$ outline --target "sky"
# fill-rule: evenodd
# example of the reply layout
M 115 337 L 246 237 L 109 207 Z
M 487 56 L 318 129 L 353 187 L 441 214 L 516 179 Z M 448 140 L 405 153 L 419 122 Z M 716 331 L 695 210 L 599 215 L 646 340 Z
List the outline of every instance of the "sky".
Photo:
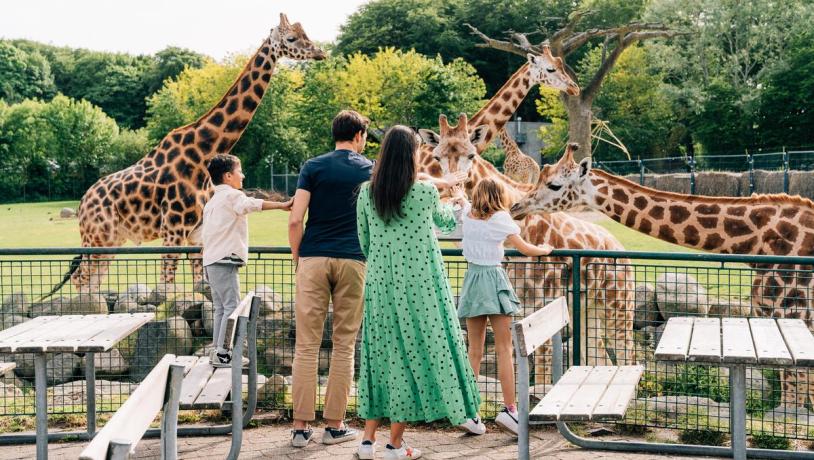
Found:
M 0 38 L 12 39 L 23 38 L 60 46 L 139 54 L 152 54 L 168 46 L 177 46 L 190 49 L 220 59 L 237 52 L 253 51 L 279 22 L 279 12 L 286 13 L 291 23 L 300 22 L 311 39 L 321 41 L 333 41 L 339 32 L 339 26 L 367 0 L 220 0 L 14 0 L 1 2 L 0 13 Z

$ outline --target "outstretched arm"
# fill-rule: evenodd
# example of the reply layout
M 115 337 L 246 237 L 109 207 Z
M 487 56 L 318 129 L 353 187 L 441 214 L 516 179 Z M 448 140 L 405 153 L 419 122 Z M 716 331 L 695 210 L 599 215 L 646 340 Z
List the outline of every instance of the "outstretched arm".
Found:
M 268 200 L 263 201 L 262 210 L 278 210 L 291 211 L 293 204 L 294 199 L 292 198 L 287 201 L 283 202 L 268 201 Z
M 311 193 L 303 189 L 297 189 L 293 199 L 293 203 L 289 217 L 289 243 L 291 250 L 293 262 L 296 268 L 299 257 L 299 248 L 303 237 L 304 221 L 304 217 L 309 205 Z
M 510 244 L 523 254 L 527 256 L 545 256 L 551 253 L 553 247 L 547 244 L 537 245 L 530 244 L 519 235 L 514 234 L 507 237 L 506 242 Z

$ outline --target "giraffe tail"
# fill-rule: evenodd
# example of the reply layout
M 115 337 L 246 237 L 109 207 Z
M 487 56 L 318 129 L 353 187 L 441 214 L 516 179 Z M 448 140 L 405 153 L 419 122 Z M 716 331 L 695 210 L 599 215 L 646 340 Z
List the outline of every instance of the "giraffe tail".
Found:
M 41 301 L 50 297 L 62 288 L 66 284 L 73 274 L 79 268 L 82 259 L 82 255 L 77 255 L 71 260 L 68 272 L 64 276 L 61 282 L 54 286 L 50 292 L 39 299 Z

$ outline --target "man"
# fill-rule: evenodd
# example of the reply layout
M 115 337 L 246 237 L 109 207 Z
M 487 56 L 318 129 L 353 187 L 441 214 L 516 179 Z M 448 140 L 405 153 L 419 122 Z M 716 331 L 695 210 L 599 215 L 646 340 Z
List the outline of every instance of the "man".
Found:
M 326 425 L 322 439 L 323 444 L 333 444 L 354 440 L 359 433 L 343 424 L 354 367 L 354 347 L 362 319 L 365 266 L 356 228 L 356 198 L 360 184 L 370 179 L 373 163 L 361 154 L 365 145 L 369 120 L 355 111 L 344 110 L 333 119 L 332 128 L 335 150 L 307 161 L 300 172 L 289 224 L 289 241 L 296 270 L 296 349 L 293 364 L 293 383 L 294 428 L 292 432 L 292 446 L 305 447 L 314 435 L 309 423 L 315 420 L 315 403 L 318 355 L 329 302 L 333 303 L 333 346 L 323 413 Z M 303 220 L 307 209 L 308 223 L 303 234 Z

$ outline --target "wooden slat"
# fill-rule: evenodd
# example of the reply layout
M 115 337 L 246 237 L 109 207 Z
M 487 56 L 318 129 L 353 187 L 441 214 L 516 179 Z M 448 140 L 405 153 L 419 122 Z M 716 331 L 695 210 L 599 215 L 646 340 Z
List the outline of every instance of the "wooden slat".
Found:
M 558 419 L 559 415 L 573 395 L 579 388 L 582 383 L 588 376 L 592 370 L 592 366 L 576 366 L 570 368 L 557 383 L 534 408 L 530 413 L 529 418 L 533 421 L 554 421 Z
M 746 318 L 722 318 L 721 322 L 722 332 L 722 361 L 728 363 L 757 363 L 757 357 L 748 321 Z
M 234 342 L 234 337 L 236 333 L 237 325 L 239 316 L 245 317 L 249 315 L 252 300 L 254 296 L 254 292 L 252 291 L 242 300 L 234 312 L 231 313 L 227 319 L 224 337 L 223 348 L 230 350 L 232 349 Z
M 558 420 L 563 421 L 587 421 L 591 419 L 594 409 L 602 398 L 606 391 L 615 374 L 618 369 L 616 366 L 596 366 L 572 396 L 566 405 L 560 412 Z
M 103 429 L 97 433 L 91 442 L 80 455 L 80 459 L 87 460 L 103 460 L 107 459 L 108 445 L 114 439 L 129 442 L 134 448 L 163 406 L 169 371 L 169 367 L 175 359 L 175 355 L 165 355 L 105 425 Z
M 60 316 L 40 316 L 38 317 L 4 330 L 0 331 L 0 349 L 5 348 L 8 341 L 17 336 L 28 331 L 37 329 L 46 323 L 58 320 Z
M 15 352 L 22 352 L 22 348 L 34 352 L 41 351 L 53 341 L 53 335 L 59 331 L 73 330 L 72 325 L 81 323 L 85 315 L 66 315 L 57 318 L 53 321 L 46 322 L 35 329 L 31 329 L 21 334 L 16 335 L 5 342 L 4 346 L 0 347 L 0 351 Z
M 620 366 L 615 374 L 613 379 L 599 402 L 594 409 L 591 420 L 619 420 L 623 419 L 630 402 L 635 396 L 638 383 L 644 371 L 644 366 Z
M 90 352 L 107 351 L 123 339 L 147 323 L 153 320 L 156 315 L 153 313 L 137 313 L 133 314 L 108 314 L 106 320 L 110 325 L 100 333 L 91 335 L 84 341 L 76 347 L 76 352 Z
M 721 327 L 719 318 L 694 318 L 693 331 L 688 352 L 688 361 L 717 363 L 721 361 Z
M 1 377 L 8 372 L 16 368 L 16 363 L 14 362 L 0 362 L 0 377 Z
M 814 337 L 802 319 L 778 319 L 777 324 L 794 361 L 795 365 L 809 367 L 814 366 Z
M 568 306 L 565 297 L 559 297 L 541 309 L 521 320 L 517 321 L 513 324 L 521 352 L 526 356 L 530 355 L 536 349 L 548 340 L 569 323 L 569 317 Z
M 178 364 L 184 366 L 184 376 L 188 375 L 193 366 L 197 363 L 200 357 L 196 356 L 177 356 L 176 359 L 175 364 Z
M 661 360 L 682 361 L 686 360 L 693 327 L 693 318 L 689 317 L 674 317 L 669 319 L 662 334 L 654 355 L 656 360 Z
M 52 339 L 40 350 L 50 352 L 76 352 L 78 346 L 93 336 L 101 333 L 112 326 L 112 322 L 108 319 L 107 315 L 85 315 L 81 321 L 65 325 L 59 323 L 60 330 L 54 330 L 50 332 Z M 18 350 L 25 351 L 27 347 L 21 346 Z M 37 346 L 37 343 L 32 343 L 31 347 Z
M 180 409 L 193 409 L 195 401 L 213 374 L 214 370 L 209 361 L 209 357 L 199 357 L 184 378 L 181 391 L 180 400 Z
M 216 368 L 214 372 L 204 388 L 198 396 L 194 404 L 194 408 L 199 409 L 218 409 L 222 407 L 227 397 L 231 390 L 231 368 Z
M 767 318 L 750 318 L 749 322 L 759 364 L 764 364 L 791 365 L 793 361 L 775 320 Z

